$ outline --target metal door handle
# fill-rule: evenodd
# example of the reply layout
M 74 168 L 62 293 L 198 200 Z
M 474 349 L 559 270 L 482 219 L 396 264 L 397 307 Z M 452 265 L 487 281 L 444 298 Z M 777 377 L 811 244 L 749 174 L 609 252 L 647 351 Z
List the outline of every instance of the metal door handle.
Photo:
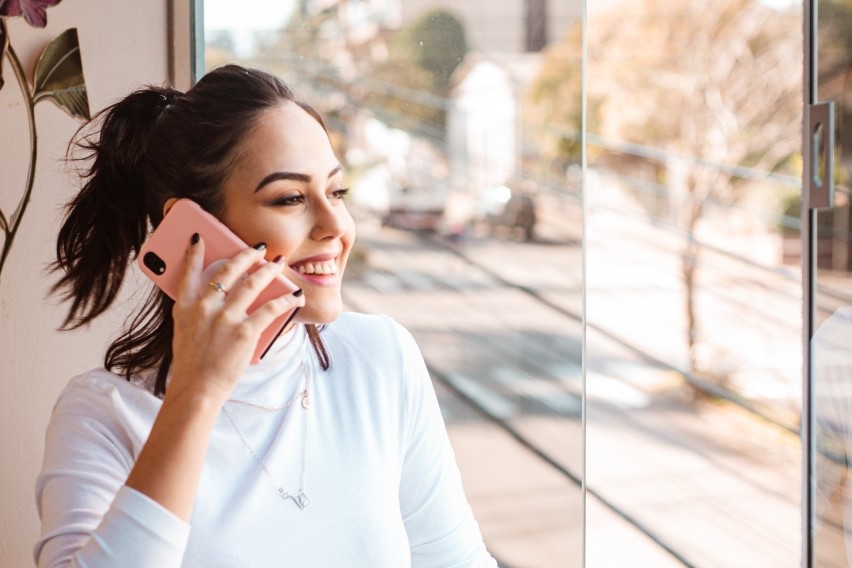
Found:
M 805 202 L 809 209 L 830 208 L 834 206 L 834 105 L 833 101 L 829 101 L 806 106 L 804 146 L 803 150 L 805 171 L 804 182 Z

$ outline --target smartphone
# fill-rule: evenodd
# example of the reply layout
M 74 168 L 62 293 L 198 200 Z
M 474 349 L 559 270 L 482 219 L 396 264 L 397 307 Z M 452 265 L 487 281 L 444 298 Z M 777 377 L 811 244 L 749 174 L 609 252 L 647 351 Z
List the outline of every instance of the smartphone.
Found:
M 192 235 L 197 232 L 204 239 L 205 249 L 203 264 L 202 285 L 207 286 L 212 281 L 219 266 L 249 246 L 238 237 L 214 216 L 189 199 L 179 199 L 172 206 L 141 249 L 136 262 L 143 273 L 171 298 L 175 300 L 184 271 L 186 250 Z M 262 334 L 252 358 L 252 363 L 258 363 L 275 340 L 296 314 L 298 307 L 277 318 Z M 251 313 L 269 299 L 293 293 L 298 287 L 282 276 L 277 276 L 259 295 L 255 302 L 248 308 L 247 313 Z M 263 260 L 251 268 L 251 272 L 267 262 Z

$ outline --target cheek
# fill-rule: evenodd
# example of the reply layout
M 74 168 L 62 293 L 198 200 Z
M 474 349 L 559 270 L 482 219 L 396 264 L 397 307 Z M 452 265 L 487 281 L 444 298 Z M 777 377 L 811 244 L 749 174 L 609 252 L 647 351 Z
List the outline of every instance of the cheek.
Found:
M 344 216 L 342 220 L 345 227 L 345 231 L 343 239 L 347 247 L 351 248 L 355 240 L 356 236 L 356 228 L 354 220 L 351 215 L 348 211 L 344 209 Z
M 286 259 L 295 252 L 306 239 L 306 233 L 302 228 L 299 222 L 295 220 L 291 222 L 282 222 L 280 219 L 273 222 L 265 222 L 259 219 L 255 223 L 253 232 L 257 237 L 257 242 L 262 241 L 266 243 L 268 252 L 267 257 L 271 259 L 280 254 L 284 255 Z

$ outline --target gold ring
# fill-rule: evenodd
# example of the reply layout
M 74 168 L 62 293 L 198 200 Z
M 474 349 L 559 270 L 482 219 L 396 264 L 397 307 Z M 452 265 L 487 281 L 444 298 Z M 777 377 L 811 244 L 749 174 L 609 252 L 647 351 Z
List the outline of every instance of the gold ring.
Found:
M 224 287 L 220 282 L 216 282 L 210 281 L 208 284 L 208 286 L 219 292 L 223 293 L 223 294 L 227 295 L 227 292 Z

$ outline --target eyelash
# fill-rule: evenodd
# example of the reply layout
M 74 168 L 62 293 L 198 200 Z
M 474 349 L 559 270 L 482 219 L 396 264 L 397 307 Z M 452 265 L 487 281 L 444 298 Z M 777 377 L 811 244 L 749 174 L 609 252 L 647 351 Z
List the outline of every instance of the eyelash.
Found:
M 298 205 L 304 201 L 304 196 L 300 194 L 290 195 L 275 199 L 270 204 L 274 206 L 293 206 Z M 350 192 L 350 188 L 341 187 L 332 191 L 331 196 L 340 200 L 345 200 Z

